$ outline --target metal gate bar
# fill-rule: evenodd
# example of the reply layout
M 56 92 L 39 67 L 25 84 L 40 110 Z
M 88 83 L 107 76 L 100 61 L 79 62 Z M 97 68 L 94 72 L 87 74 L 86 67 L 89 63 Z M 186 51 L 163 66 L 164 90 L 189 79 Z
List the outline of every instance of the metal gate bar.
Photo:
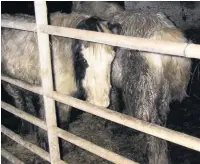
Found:
M 189 135 L 172 130 L 147 122 L 141 120 L 115 111 L 104 108 L 98 107 L 89 103 L 69 96 L 61 94 L 57 92 L 53 91 L 52 93 L 47 93 L 47 96 L 54 98 L 55 100 L 63 103 L 72 106 L 81 110 L 92 114 L 103 118 L 120 124 L 140 131 L 154 136 L 186 147 L 200 152 L 200 139 Z M 40 87 L 35 88 L 31 85 L 25 83 L 21 81 L 16 81 L 8 77 L 2 76 L 1 79 L 15 85 L 19 87 L 24 87 L 30 91 L 34 92 L 34 91 L 38 89 L 40 90 L 36 93 L 43 94 Z M 29 87 L 30 85 L 30 89 L 28 89 Z
M 195 58 L 200 59 L 200 45 L 196 44 L 175 42 L 159 40 L 155 40 L 144 38 L 126 36 L 113 34 L 83 30 L 80 30 L 72 28 L 63 27 L 48 25 L 40 25 L 39 28 L 41 31 L 46 33 L 59 36 L 72 38 L 77 39 L 106 44 L 113 46 L 116 46 L 130 49 L 150 52 L 155 53 L 159 53 L 160 55 L 164 55 L 166 54 L 174 56 L 178 56 L 190 58 Z M 3 19 L 2 20 L 2 27 L 19 29 L 23 30 L 32 31 L 36 31 L 36 24 L 32 23 L 28 23 L 20 21 L 11 21 Z
M 32 23 L 15 22 L 11 22 L 4 20 L 2 22 L 2 26 L 12 28 L 17 28 L 30 31 L 37 31 L 40 56 L 40 61 L 42 76 L 42 84 L 43 88 L 28 85 L 18 80 L 14 80 L 7 77 L 2 77 L 2 80 L 8 81 L 15 85 L 42 95 L 44 96 L 44 100 L 46 119 L 46 126 L 43 121 L 36 119 L 37 124 L 33 121 L 34 117 L 22 112 L 22 116 L 20 116 L 20 112 L 15 110 L 13 107 L 3 103 L 4 107 L 8 106 L 7 110 L 36 125 L 47 130 L 50 150 L 50 154 L 35 145 L 23 140 L 20 136 L 11 131 L 2 125 L 2 132 L 12 139 L 21 144 L 25 147 L 41 156 L 43 158 L 52 163 L 66 163 L 60 159 L 60 155 L 58 141 L 58 136 L 87 150 L 106 159 L 116 163 L 122 163 L 122 159 L 126 163 L 136 163 L 132 161 L 91 143 L 57 127 L 55 108 L 55 100 L 101 117 L 126 126 L 146 133 L 172 142 L 195 150 L 200 151 L 200 139 L 162 127 L 113 111 L 95 106 L 86 102 L 79 100 L 69 96 L 63 95 L 57 92 L 53 91 L 52 73 L 51 64 L 48 34 L 43 34 L 45 33 L 72 38 L 102 43 L 110 45 L 150 52 L 181 56 L 192 58 L 200 58 L 200 45 L 174 42 L 150 40 L 151 39 L 138 38 L 101 33 L 97 32 L 87 31 L 61 27 L 51 26 L 47 24 L 47 18 L 46 5 L 45 1 L 39 2 L 35 1 L 36 24 Z M 92 146 L 94 149 L 90 150 Z M 107 152 L 109 155 L 105 155 Z
M 37 146 L 27 141 L 26 141 L 19 135 L 10 130 L 3 125 L 1 125 L 1 132 L 10 138 L 24 147 L 28 149 L 34 153 L 37 152 L 37 156 L 38 155 L 44 159 L 50 162 L 50 157 L 49 153 L 45 151 Z
M 37 28 L 38 44 L 40 61 L 41 77 L 43 92 L 45 93 L 52 92 L 53 90 L 53 83 L 52 70 L 51 59 L 49 43 L 49 35 L 47 34 L 42 33 L 39 26 L 42 24 L 44 25 L 48 25 L 47 15 L 47 11 L 46 2 L 42 1 L 36 1 L 34 2 L 35 14 Z M 51 163 L 53 164 L 57 164 L 57 163 L 60 159 L 60 152 L 58 138 L 55 131 L 54 132 L 54 127 L 57 127 L 56 113 L 55 102 L 53 98 L 48 97 L 44 94 L 43 96 L 45 113 L 46 122 L 48 138 L 49 148 L 51 159 Z
M 1 102 L 1 108 L 2 108 L 8 112 L 9 112 L 29 122 L 41 128 L 42 129 L 47 131 L 46 123 L 43 121 L 39 119 L 38 118 L 31 115 L 19 109 L 18 109 L 11 105 L 2 101 Z
M 11 162 L 15 164 L 26 164 L 11 154 L 7 151 L 5 149 L 1 148 L 1 155 L 5 158 Z
M 125 157 L 122 156 L 112 152 L 106 149 L 94 144 L 93 143 L 81 138 L 76 136 L 71 133 L 65 131 L 61 129 L 56 127 L 55 130 L 57 135 L 62 138 L 69 142 L 78 146 L 88 151 L 112 162 L 117 163 L 136 164 L 138 164 L 137 163 L 125 158 Z M 27 121 L 36 125 L 38 125 L 38 127 L 40 127 L 45 130 L 47 130 L 47 129 L 43 121 L 22 111 L 22 114 L 23 115 L 19 115 L 19 114 L 21 111 L 21 110 L 14 107 L 6 103 L 1 101 L 2 105 L 2 108 L 9 112 L 13 113 L 14 114 L 23 119 L 24 115 L 25 115 Z M 34 152 L 37 154 L 37 151 Z M 9 131 L 11 131 L 10 129 Z M 16 133 L 15 135 L 17 135 Z

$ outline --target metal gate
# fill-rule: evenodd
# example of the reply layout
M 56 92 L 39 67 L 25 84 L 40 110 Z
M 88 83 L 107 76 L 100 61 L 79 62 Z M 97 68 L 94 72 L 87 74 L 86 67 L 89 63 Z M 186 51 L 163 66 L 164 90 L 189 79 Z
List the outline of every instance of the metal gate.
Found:
M 88 151 L 114 163 L 133 164 L 137 163 L 90 142 L 74 135 L 57 127 L 57 124 L 55 108 L 55 100 L 92 114 L 120 124 L 160 138 L 186 147 L 200 152 L 200 139 L 178 132 L 147 122 L 104 108 L 98 107 L 89 103 L 69 96 L 63 95 L 53 90 L 52 74 L 49 43 L 49 34 L 90 41 L 132 49 L 164 54 L 173 55 L 191 58 L 196 58 L 200 59 L 200 45 L 184 43 L 180 43 L 164 41 L 158 41 L 141 38 L 137 38 L 89 31 L 75 29 L 71 28 L 57 27 L 48 25 L 47 20 L 47 13 L 46 2 L 35 1 L 35 6 L 36 24 L 33 23 L 15 22 L 7 20 L 2 20 L 2 27 L 12 28 L 30 31 L 37 32 L 39 48 L 41 72 L 43 72 L 42 81 L 42 87 L 39 87 L 26 84 L 19 80 L 15 80 L 1 75 L 2 80 L 30 91 L 38 94 L 43 95 L 46 115 L 46 122 L 43 121 L 6 103 L 1 101 L 2 108 L 7 111 L 47 131 L 50 151 L 50 153 L 47 152 L 35 145 L 22 139 L 21 137 L 5 127 L 6 126 L 1 125 L 2 133 L 9 137 L 26 148 L 53 164 L 62 164 L 67 163 L 60 159 L 60 155 L 58 137 L 59 137 Z M 1 149 L 2 155 L 13 163 L 24 163 L 18 159 L 4 149 Z

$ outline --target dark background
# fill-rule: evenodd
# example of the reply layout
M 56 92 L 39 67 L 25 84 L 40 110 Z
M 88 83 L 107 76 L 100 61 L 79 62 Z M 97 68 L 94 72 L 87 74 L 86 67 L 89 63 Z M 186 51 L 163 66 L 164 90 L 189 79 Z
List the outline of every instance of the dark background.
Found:
M 7 2 L 3 1 L 2 3 L 1 1 L 2 7 L 1 9 L 2 13 L 11 13 L 9 14 L 18 13 L 25 13 L 27 14 L 34 15 L 34 3 L 30 1 L 29 2 L 19 1 L 11 1 Z M 52 1 L 48 1 L 47 4 L 48 12 L 54 12 L 58 11 L 66 13 L 71 13 L 72 3 L 71 1 L 58 1 L 54 2 Z M 124 2 L 122 1 L 112 1 L 112 3 L 116 3 L 123 7 L 124 7 Z
M 192 59 L 193 64 L 192 65 L 190 82 L 187 89 L 188 97 L 181 102 L 183 103 L 176 102 L 171 104 L 171 110 L 168 121 L 167 126 L 168 128 L 176 130 L 180 132 L 183 132 L 193 136 L 200 137 L 200 60 Z M 200 163 L 200 153 L 183 147 L 175 144 L 169 143 L 169 149 L 171 158 L 174 163 L 195 164 Z M 14 1 L 14 2 L 8 1 L 10 2 L 1 2 L 1 9 L 2 13 L 8 13 L 12 14 L 19 13 L 23 13 L 27 14 L 34 15 L 34 6 L 33 2 L 18 2 Z M 66 13 L 71 13 L 72 2 L 65 2 L 47 2 L 48 12 L 54 12 L 58 11 Z M 3 124 L 10 128 L 14 130 L 18 130 L 18 123 L 20 123 L 20 120 L 15 117 L 14 121 L 12 115 L 2 110 L 2 120 Z M 195 29 L 191 28 L 184 31 L 186 37 L 195 43 L 200 44 L 200 29 Z M 8 102 L 12 104 L 10 97 L 2 89 L 2 100 Z M 124 2 L 123 1 L 119 2 L 114 2 L 124 7 Z

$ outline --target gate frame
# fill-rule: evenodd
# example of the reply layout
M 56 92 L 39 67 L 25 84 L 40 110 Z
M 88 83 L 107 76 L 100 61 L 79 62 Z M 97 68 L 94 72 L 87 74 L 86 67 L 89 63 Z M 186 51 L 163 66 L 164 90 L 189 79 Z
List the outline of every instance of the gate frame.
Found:
M 101 117 L 137 130 L 189 148 L 200 152 L 200 139 L 153 124 L 120 113 L 96 106 L 78 99 L 69 96 L 63 95 L 53 90 L 52 70 L 49 45 L 49 34 L 90 41 L 116 46 L 127 48 L 166 54 L 192 58 L 196 58 L 200 59 L 200 45 L 194 44 L 163 41 L 157 41 L 148 39 L 123 36 L 75 29 L 48 25 L 47 18 L 47 14 L 46 1 L 34 1 L 36 24 L 32 23 L 17 22 L 11 22 L 7 20 L 2 20 L 2 27 L 13 28 L 30 31 L 37 31 L 39 51 L 41 72 L 42 72 L 42 87 L 40 87 L 29 85 L 19 80 L 15 80 L 9 77 L 1 76 L 1 80 L 5 81 L 33 92 L 43 95 L 45 109 L 46 123 L 43 121 L 4 102 L 1 102 L 3 108 L 7 111 L 14 114 L 19 117 L 26 120 L 35 125 L 47 131 L 49 143 L 50 153 L 47 152 L 33 144 L 23 140 L 21 137 L 5 127 L 6 126 L 1 125 L 2 133 L 3 133 L 20 144 L 53 164 L 62 164 L 67 163 L 60 159 L 60 155 L 58 137 L 59 137 L 105 159 L 115 163 L 135 164 L 137 163 L 90 142 L 74 135 L 57 127 L 57 123 L 55 109 L 55 100 L 74 107 L 97 116 Z M 2 155 L 12 162 L 24 163 L 2 148 Z M 168 45 L 166 49 L 166 44 Z

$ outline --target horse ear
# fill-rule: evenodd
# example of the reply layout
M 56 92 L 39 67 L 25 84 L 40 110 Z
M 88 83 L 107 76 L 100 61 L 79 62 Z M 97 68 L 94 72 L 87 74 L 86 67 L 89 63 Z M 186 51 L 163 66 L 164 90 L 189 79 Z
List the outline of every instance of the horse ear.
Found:
M 118 23 L 113 24 L 109 22 L 107 24 L 109 29 L 113 32 L 112 33 L 116 34 L 120 34 L 120 33 L 122 29 L 121 25 Z

